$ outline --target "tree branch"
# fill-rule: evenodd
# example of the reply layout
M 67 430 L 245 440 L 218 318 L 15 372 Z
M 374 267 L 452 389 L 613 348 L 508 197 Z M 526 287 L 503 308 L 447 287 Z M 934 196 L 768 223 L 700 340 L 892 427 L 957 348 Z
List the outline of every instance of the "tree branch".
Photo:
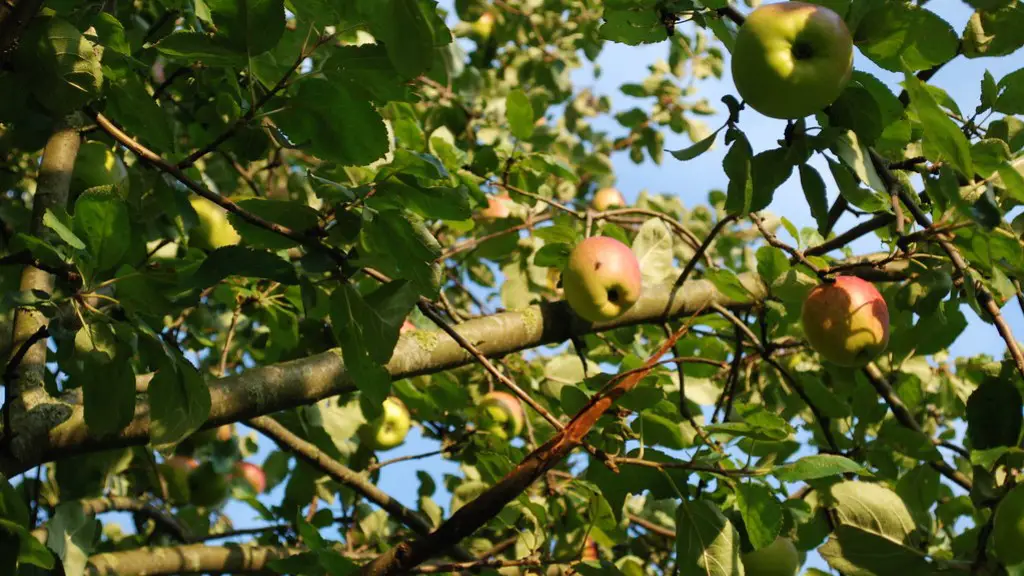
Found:
M 159 507 L 154 503 L 145 500 L 116 496 L 82 500 L 78 502 L 86 515 L 93 516 L 103 513 L 116 511 L 129 512 L 135 512 L 153 520 L 166 529 L 178 540 L 182 542 L 192 542 L 193 540 L 188 528 L 177 520 L 175 516 L 168 511 Z M 41 542 L 45 543 L 49 532 L 48 527 L 44 525 L 32 531 L 32 536 Z
M 90 576 L 118 576 L 134 574 L 144 574 L 148 576 L 171 575 L 182 573 L 208 573 L 265 574 L 271 561 L 295 555 L 306 551 L 299 548 L 269 547 L 245 545 L 227 546 L 208 546 L 201 543 L 175 547 L 151 547 L 93 555 L 89 559 L 84 573 Z

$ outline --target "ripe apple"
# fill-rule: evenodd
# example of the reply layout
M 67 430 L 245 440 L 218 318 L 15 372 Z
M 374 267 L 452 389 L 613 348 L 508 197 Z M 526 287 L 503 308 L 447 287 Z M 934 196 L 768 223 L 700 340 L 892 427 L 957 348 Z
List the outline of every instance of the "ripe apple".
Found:
M 640 298 L 642 280 L 639 264 L 632 250 L 624 244 L 612 238 L 596 236 L 585 240 L 575 247 L 570 255 L 562 277 L 564 294 L 570 306 L 581 317 L 592 322 L 614 319 L 627 311 Z
M 512 202 L 508 195 L 500 195 L 498 196 L 488 196 L 488 206 L 480 211 L 480 218 L 487 220 L 496 220 L 510 217 L 510 209 L 506 202 Z
M 1024 563 L 1024 484 L 1019 484 L 1004 497 L 997 507 L 993 521 L 993 529 L 992 536 L 995 555 L 1007 566 L 1012 566 Z
M 196 247 L 206 250 L 212 250 L 230 245 L 238 244 L 241 239 L 238 233 L 231 225 L 227 218 L 225 210 L 211 201 L 201 197 L 194 196 L 189 200 L 198 217 L 198 226 L 191 231 L 190 244 Z
M 417 330 L 417 326 L 410 321 L 411 320 L 406 319 L 400 328 L 400 334 L 405 334 Z
M 747 576 L 795 576 L 801 563 L 799 554 L 792 541 L 788 538 L 780 536 L 776 538 L 772 544 L 741 556 L 744 571 Z
M 361 432 L 361 438 L 371 448 L 375 450 L 387 450 L 402 444 L 410 428 L 411 420 L 409 412 L 401 401 L 396 398 L 390 397 L 383 402 L 383 413 L 365 426 Z
M 234 428 L 233 424 L 226 424 L 221 426 L 216 429 L 216 439 L 221 442 L 229 442 L 234 435 Z
M 256 494 L 262 493 L 266 488 L 266 477 L 262 468 L 255 464 L 245 461 L 236 463 L 233 476 L 242 479 L 245 483 L 249 485 Z
M 89 141 L 82 144 L 75 159 L 70 190 L 72 194 L 77 194 L 94 187 L 111 185 L 123 196 L 127 196 L 128 173 L 123 161 L 104 143 L 97 141 Z
M 603 211 L 616 207 L 625 207 L 626 203 L 623 196 L 616 188 L 607 187 L 601 189 L 596 192 L 592 203 L 594 210 Z
M 190 499 L 189 490 L 189 476 L 199 465 L 195 459 L 180 455 L 173 455 L 157 466 L 161 477 L 160 483 L 167 491 L 168 496 L 171 501 L 177 503 L 185 503 Z
M 766 116 L 785 119 L 799 118 L 815 113 L 835 101 L 844 89 L 852 73 L 853 51 L 852 37 L 842 18 L 831 9 L 808 3 L 792 1 L 761 6 L 749 15 L 739 31 L 733 48 L 732 73 L 737 90 L 745 102 Z
M 889 316 L 887 304 L 879 292 L 871 283 L 853 276 L 838 276 L 833 283 L 821 284 L 812 290 L 803 304 L 802 323 L 806 337 L 813 349 L 830 362 L 845 367 L 863 367 L 887 347 L 889 336 Z
M 525 417 L 521 403 L 516 397 L 508 393 L 500 391 L 494 391 L 485 395 L 480 405 L 484 416 L 480 427 L 500 438 L 507 439 L 518 436 L 522 431 Z

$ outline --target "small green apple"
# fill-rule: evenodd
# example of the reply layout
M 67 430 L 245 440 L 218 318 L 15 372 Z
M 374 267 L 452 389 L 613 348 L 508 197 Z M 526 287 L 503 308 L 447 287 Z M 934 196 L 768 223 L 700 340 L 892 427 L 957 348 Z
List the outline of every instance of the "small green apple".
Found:
M 799 553 L 790 539 L 780 536 L 771 544 L 765 547 L 742 555 L 741 559 L 746 576 L 795 576 L 801 564 Z
M 370 447 L 375 450 L 388 450 L 402 444 L 411 426 L 410 414 L 402 402 L 396 398 L 390 397 L 383 402 L 383 413 L 365 426 L 361 432 L 361 438 Z
M 488 206 L 480 211 L 480 217 L 485 220 L 496 220 L 510 217 L 510 209 L 508 203 L 513 201 L 506 195 L 499 195 L 497 196 L 488 196 Z
M 212 250 L 230 245 L 238 244 L 241 240 L 240 236 L 227 219 L 225 210 L 211 201 L 201 197 L 194 196 L 189 200 L 198 217 L 198 225 L 192 232 L 190 238 L 190 245 L 206 250 Z
M 476 21 L 472 23 L 471 28 L 474 33 L 480 40 L 485 41 L 490 38 L 494 28 L 495 22 L 495 17 L 493 13 L 489 11 L 483 13 Z
M 642 284 L 642 276 L 637 258 L 629 247 L 613 238 L 596 236 L 585 240 L 574 248 L 562 276 L 564 294 L 571 308 L 581 317 L 592 322 L 610 320 L 622 315 L 640 299 Z
M 128 173 L 123 161 L 104 143 L 97 141 L 87 141 L 82 144 L 75 159 L 70 190 L 71 194 L 78 194 L 90 188 L 101 186 L 111 186 L 123 196 L 127 196 L 128 184 Z
M 995 513 L 992 534 L 994 552 L 1001 561 L 1008 566 L 1024 565 L 1024 484 L 1019 484 L 1000 501 Z
M 626 203 L 620 191 L 615 188 L 609 187 L 600 189 L 596 192 L 592 204 L 594 209 L 600 211 L 605 211 L 614 208 L 626 207 Z
M 862 367 L 881 353 L 887 347 L 889 336 L 889 316 L 887 304 L 882 296 L 871 283 L 854 276 L 837 276 L 834 282 L 821 284 L 812 290 L 803 304 L 802 313 L 802 323 L 806 337 L 812 348 L 831 363 L 846 367 Z
M 262 493 L 266 488 L 266 475 L 261 467 L 252 463 L 242 461 L 237 463 L 234 468 L 233 474 L 233 478 L 241 479 L 257 494 Z
M 518 436 L 522 431 L 525 417 L 521 403 L 516 397 L 508 393 L 500 391 L 496 391 L 486 394 L 480 404 L 483 414 L 483 420 L 480 427 L 500 438 L 509 439 Z
M 844 89 L 852 74 L 853 50 L 852 37 L 842 18 L 832 10 L 814 4 L 792 1 L 765 5 L 753 11 L 739 30 L 733 49 L 732 76 L 738 92 L 745 102 L 766 116 L 785 119 L 799 118 L 815 113 L 835 101 Z

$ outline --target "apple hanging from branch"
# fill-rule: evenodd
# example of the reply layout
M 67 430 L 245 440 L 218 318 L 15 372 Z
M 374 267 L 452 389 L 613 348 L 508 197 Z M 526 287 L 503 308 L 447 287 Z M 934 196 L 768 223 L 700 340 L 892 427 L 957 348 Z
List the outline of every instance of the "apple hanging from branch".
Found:
M 522 431 L 525 417 L 521 403 L 516 397 L 508 393 L 500 391 L 494 391 L 485 395 L 480 405 L 483 416 L 481 424 L 481 428 L 502 439 L 509 439 L 518 436 Z
M 626 203 L 624 198 L 620 191 L 612 187 L 607 187 L 599 190 L 595 193 L 592 204 L 594 209 L 600 211 L 605 211 L 614 208 L 626 207 Z
M 252 463 L 243 461 L 236 463 L 232 477 L 240 479 L 246 483 L 256 494 L 262 493 L 266 488 L 266 477 L 265 473 L 261 467 Z
M 889 336 L 889 316 L 887 304 L 882 296 L 871 283 L 854 276 L 839 276 L 831 283 L 821 284 L 812 290 L 803 304 L 802 323 L 806 337 L 812 348 L 831 363 L 846 367 L 862 367 L 879 355 L 887 347 Z
M 746 576 L 796 576 L 801 563 L 800 555 L 791 539 L 779 535 L 770 545 L 742 555 L 741 559 Z
M 628 246 L 610 237 L 595 236 L 585 240 L 575 247 L 571 253 L 562 277 L 565 296 L 572 309 L 581 317 L 592 322 L 610 320 L 620 316 L 636 303 L 641 294 L 642 276 L 636 256 Z
M 111 186 L 123 196 L 127 196 L 127 189 L 128 173 L 123 161 L 104 143 L 97 141 L 87 141 L 82 144 L 76 157 L 72 175 L 70 190 L 72 194 L 79 194 L 88 189 L 101 186 Z
M 753 11 L 739 30 L 733 49 L 732 70 L 733 80 L 742 99 L 753 108 L 767 116 L 783 119 L 797 119 L 814 113 L 833 103 L 844 90 L 852 75 L 853 47 L 852 37 L 842 18 L 832 10 L 813 4 L 794 1 L 765 5 Z
M 388 450 L 402 444 L 410 428 L 411 422 L 410 414 L 404 404 L 396 398 L 390 397 L 384 401 L 382 408 L 382 414 L 364 426 L 361 431 L 361 439 L 373 450 Z

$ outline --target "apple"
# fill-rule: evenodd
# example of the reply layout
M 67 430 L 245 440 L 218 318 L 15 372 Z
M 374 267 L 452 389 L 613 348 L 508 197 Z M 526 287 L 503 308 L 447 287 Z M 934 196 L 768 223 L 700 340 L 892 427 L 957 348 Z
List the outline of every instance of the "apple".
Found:
M 188 481 L 190 492 L 190 502 L 196 506 L 212 508 L 221 505 L 229 496 L 229 485 L 227 475 L 216 471 L 211 463 L 205 462 L 197 467 L 189 476 Z
M 625 207 L 626 203 L 623 196 L 617 189 L 610 187 L 606 187 L 596 191 L 592 204 L 595 210 L 604 211 L 617 207 Z
M 361 434 L 362 439 L 370 447 L 375 450 L 388 450 L 402 444 L 410 428 L 411 421 L 409 412 L 401 401 L 393 397 L 388 397 L 383 404 L 383 413 L 365 426 Z
M 525 417 L 521 403 L 516 397 L 508 393 L 500 391 L 495 391 L 486 394 L 480 404 L 483 414 L 482 428 L 500 438 L 507 439 L 517 436 L 522 432 Z
M 790 538 L 778 536 L 772 544 L 757 550 L 742 555 L 741 559 L 746 576 L 795 576 L 801 564 L 799 553 Z
M 266 475 L 261 467 L 253 463 L 241 461 L 236 464 L 234 470 L 233 477 L 242 479 L 255 493 L 260 494 L 266 489 Z
M 223 442 L 229 442 L 234 435 L 234 428 L 233 424 L 226 424 L 217 428 L 215 436 L 218 441 Z
M 996 509 L 994 518 L 992 536 L 994 553 L 1008 567 L 1024 563 L 1024 484 L 1019 484 L 1004 497 Z
M 821 284 L 812 290 L 803 304 L 802 313 L 802 323 L 806 337 L 812 348 L 828 361 L 843 367 L 862 367 L 881 353 L 887 347 L 889 336 L 889 316 L 887 304 L 876 288 L 869 282 L 853 276 L 837 276 L 834 282 Z
M 70 188 L 71 194 L 78 194 L 90 188 L 101 186 L 111 186 L 123 196 L 127 196 L 128 176 L 127 170 L 122 160 L 104 143 L 97 141 L 87 141 L 81 145 L 75 160 Z
M 196 247 L 206 250 L 212 250 L 230 245 L 238 244 L 241 238 L 237 232 L 231 225 L 227 218 L 225 210 L 206 198 L 195 196 L 189 200 L 198 217 L 198 226 L 191 231 L 190 244 Z
M 584 562 L 591 561 L 597 561 L 599 558 L 599 550 L 595 541 L 591 538 L 587 536 L 581 558 Z
M 491 12 L 484 12 L 471 26 L 472 31 L 482 40 L 485 41 L 491 36 L 495 23 L 495 15 Z
M 800 118 L 816 112 L 829 105 L 839 97 L 851 77 L 853 57 L 853 40 L 841 16 L 828 8 L 808 3 L 792 1 L 761 6 L 750 14 L 738 32 L 733 49 L 732 74 L 737 90 L 744 101 L 756 110 L 767 116 L 784 119 Z
M 510 210 L 506 202 L 512 202 L 508 195 L 500 195 L 498 196 L 488 196 L 488 206 L 480 211 L 480 218 L 487 220 L 496 220 L 510 217 Z
M 410 320 L 406 319 L 400 328 L 400 334 L 403 334 L 415 331 L 417 329 L 416 325 L 411 322 Z
M 575 247 L 571 253 L 562 277 L 564 294 L 571 308 L 581 317 L 592 322 L 613 319 L 620 316 L 636 303 L 641 294 L 642 278 L 637 258 L 628 246 L 610 237 L 595 236 L 585 240 Z

